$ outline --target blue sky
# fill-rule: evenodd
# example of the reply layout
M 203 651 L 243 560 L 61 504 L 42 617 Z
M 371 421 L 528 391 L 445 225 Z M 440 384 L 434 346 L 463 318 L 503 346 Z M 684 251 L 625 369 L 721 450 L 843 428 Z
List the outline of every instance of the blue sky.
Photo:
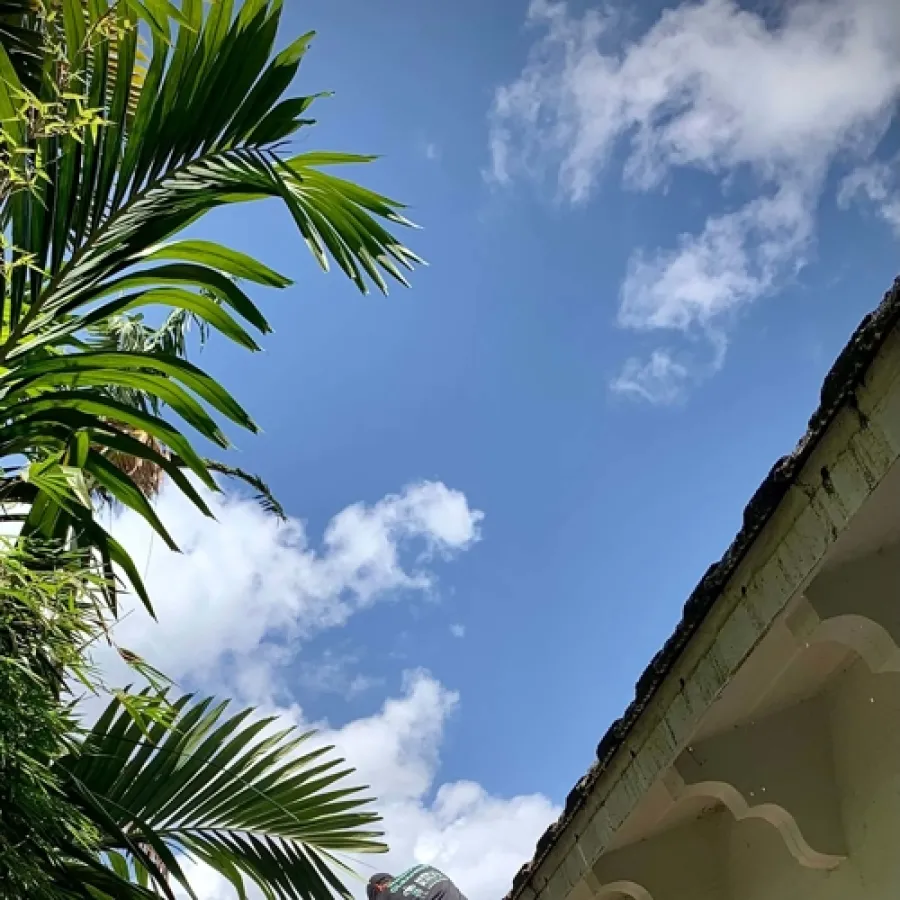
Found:
M 297 82 L 299 91 L 335 90 L 315 107 L 320 123 L 301 140 L 303 147 L 380 153 L 383 158 L 354 176 L 408 203 L 422 230 L 407 237 L 431 267 L 415 274 L 413 290 L 363 298 L 338 274 L 317 271 L 282 209 L 268 205 L 228 212 L 202 226 L 207 235 L 253 253 L 298 281 L 291 290 L 260 298 L 276 330 L 257 358 L 214 342 L 199 359 L 253 411 L 265 434 L 239 437 L 239 463 L 262 474 L 306 532 L 284 540 L 241 505 L 228 508 L 259 552 L 248 585 L 267 591 L 267 624 L 257 644 L 235 646 L 226 627 L 204 670 L 183 664 L 184 679 L 271 703 L 305 721 L 326 721 L 346 747 L 366 754 L 390 722 L 411 731 L 390 757 L 362 770 L 395 791 L 385 771 L 422 766 L 417 786 L 401 789 L 391 826 L 399 851 L 441 861 L 475 900 L 499 897 L 571 786 L 591 763 L 594 745 L 632 696 L 634 682 L 672 628 L 692 587 L 739 529 L 743 506 L 776 458 L 792 449 L 815 405 L 824 373 L 862 315 L 876 304 L 894 276 L 900 209 L 893 165 L 900 62 L 895 50 L 900 18 L 889 0 L 803 0 L 788 17 L 773 2 L 740 8 L 729 0 L 706 0 L 692 7 L 648 2 L 601 13 L 589 3 L 287 0 L 283 40 L 314 27 L 319 33 Z M 296 608 L 273 614 L 281 588 L 266 539 L 329 557 L 321 535 L 335 515 L 356 503 L 379 513 L 388 530 L 399 557 L 373 591 L 342 581 L 332 599 L 354 595 L 353 612 L 299 627 Z M 247 615 L 238 595 L 217 611 L 215 590 L 215 550 L 243 548 L 184 524 L 195 539 L 180 570 L 156 547 L 147 558 L 159 589 L 180 596 L 193 584 L 210 616 Z M 483 864 L 484 835 L 466 827 L 474 821 L 511 823 L 503 854 Z M 459 812 L 436 809 L 435 791 L 471 781 L 484 791 Z M 402 494 L 420 483 L 446 486 L 446 495 Z M 449 517 L 422 525 L 419 500 Z M 254 660 L 269 666 L 254 684 L 247 674 Z M 413 721 L 403 713 L 414 700 L 425 719 Z

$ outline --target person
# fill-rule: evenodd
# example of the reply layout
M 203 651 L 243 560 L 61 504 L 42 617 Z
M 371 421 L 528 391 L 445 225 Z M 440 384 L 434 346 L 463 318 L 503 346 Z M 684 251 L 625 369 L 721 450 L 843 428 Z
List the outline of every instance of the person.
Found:
M 416 865 L 396 877 L 386 873 L 377 873 L 370 878 L 367 887 L 367 900 L 467 900 L 454 883 L 441 871 L 429 865 Z

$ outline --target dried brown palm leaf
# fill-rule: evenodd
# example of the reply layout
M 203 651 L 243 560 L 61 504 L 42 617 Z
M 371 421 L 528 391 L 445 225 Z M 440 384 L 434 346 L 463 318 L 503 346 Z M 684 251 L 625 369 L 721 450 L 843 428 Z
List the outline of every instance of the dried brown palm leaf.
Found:
M 155 498 L 161 491 L 165 478 L 163 470 L 153 461 L 106 448 L 103 455 L 120 471 L 131 479 L 148 500 Z M 115 427 L 168 459 L 170 455 L 168 449 L 161 443 L 148 433 L 116 421 Z

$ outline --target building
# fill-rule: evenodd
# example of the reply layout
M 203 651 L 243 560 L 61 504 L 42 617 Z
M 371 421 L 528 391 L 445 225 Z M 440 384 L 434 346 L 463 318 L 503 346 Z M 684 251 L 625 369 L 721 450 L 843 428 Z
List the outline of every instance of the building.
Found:
M 688 600 L 679 626 L 639 679 L 634 702 L 599 742 L 596 762 L 569 794 L 562 817 L 539 839 L 534 860 L 518 873 L 508 900 L 872 900 L 900 896 L 900 430 L 900 278 L 879 308 L 863 321 L 825 380 L 819 406 L 795 452 L 777 462 L 746 508 L 743 527 L 720 562 L 711 567 Z

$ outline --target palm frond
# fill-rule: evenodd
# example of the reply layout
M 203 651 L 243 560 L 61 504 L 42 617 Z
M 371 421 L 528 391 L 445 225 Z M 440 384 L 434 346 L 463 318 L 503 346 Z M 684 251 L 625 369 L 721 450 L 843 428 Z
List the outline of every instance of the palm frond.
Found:
M 206 863 L 231 882 L 242 898 L 248 881 L 259 887 L 266 897 L 320 900 L 349 895 L 339 876 L 342 854 L 384 852 L 379 832 L 372 828 L 379 817 L 366 809 L 370 801 L 361 795 L 364 788 L 347 785 L 352 772 L 330 747 L 312 747 L 313 733 L 291 728 L 273 731 L 274 718 L 259 718 L 252 708 L 227 716 L 226 704 L 185 696 L 174 703 L 175 715 L 170 722 L 155 722 L 144 732 L 118 700 L 114 700 L 86 737 L 79 752 L 61 761 L 58 768 L 66 788 L 77 803 L 94 812 L 101 809 L 104 849 L 115 858 L 141 867 L 159 890 L 174 882 L 190 893 L 191 888 L 180 861 L 186 856 Z
M 252 488 L 254 492 L 254 499 L 264 511 L 283 521 L 287 521 L 287 515 L 282 505 L 277 499 L 268 485 L 261 477 L 238 467 L 214 460 L 206 459 L 205 464 L 210 471 L 242 482 Z
M 31 0 L 3 0 L 0 4 L 0 44 L 6 51 L 21 84 L 29 90 L 39 91 L 41 74 L 43 66 L 43 49 L 41 33 L 35 12 L 35 6 Z

